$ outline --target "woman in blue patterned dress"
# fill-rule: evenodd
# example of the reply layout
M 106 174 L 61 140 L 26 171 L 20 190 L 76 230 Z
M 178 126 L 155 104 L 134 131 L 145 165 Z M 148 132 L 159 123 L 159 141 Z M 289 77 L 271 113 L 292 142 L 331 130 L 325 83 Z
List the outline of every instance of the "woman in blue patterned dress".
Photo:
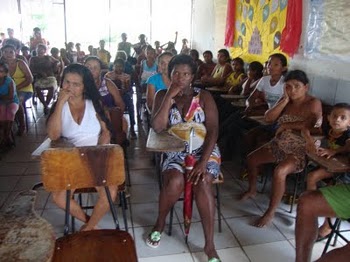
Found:
M 189 55 L 177 55 L 172 58 L 168 66 L 168 71 L 171 84 L 167 90 L 160 90 L 156 95 L 152 115 L 152 126 L 157 133 L 167 129 L 172 126 L 181 123 L 189 123 L 193 122 L 203 124 L 206 130 L 203 145 L 192 152 L 196 159 L 196 163 L 190 173 L 188 178 L 193 184 L 194 197 L 200 214 L 204 231 L 205 241 L 204 251 L 208 257 L 210 261 L 220 261 L 216 252 L 214 242 L 214 224 L 215 206 L 212 191 L 212 180 L 218 176 L 220 172 L 220 154 L 216 144 L 218 133 L 218 112 L 214 101 L 209 92 L 196 88 L 192 88 L 191 84 L 194 78 L 197 67 Z M 159 198 L 159 211 L 157 221 L 146 241 L 149 246 L 156 247 L 159 245 L 160 237 L 165 225 L 166 216 L 179 198 L 183 191 L 185 182 L 184 175 L 184 159 L 186 155 L 186 151 L 182 152 L 175 152 L 165 153 L 162 168 L 162 174 L 164 177 L 164 183 Z

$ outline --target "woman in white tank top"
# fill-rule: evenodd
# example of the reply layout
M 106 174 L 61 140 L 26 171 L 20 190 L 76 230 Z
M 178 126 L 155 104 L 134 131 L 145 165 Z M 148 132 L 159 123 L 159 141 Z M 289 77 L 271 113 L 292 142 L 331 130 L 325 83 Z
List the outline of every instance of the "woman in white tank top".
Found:
M 47 122 L 47 129 L 48 135 L 51 140 L 55 140 L 64 137 L 76 146 L 91 146 L 101 144 L 107 144 L 110 142 L 111 130 L 110 123 L 101 105 L 100 96 L 91 73 L 85 66 L 78 64 L 70 64 L 64 71 L 62 84 L 58 99 L 53 106 Z M 95 206 L 91 217 L 85 214 L 78 203 L 72 199 L 70 205 L 70 213 L 78 219 L 85 223 L 80 230 L 91 230 L 95 228 L 100 220 L 105 214 L 109 208 L 104 188 L 95 187 L 99 194 L 99 198 Z M 53 200 L 60 208 L 65 209 L 65 190 L 58 192 L 53 192 Z M 117 191 L 117 187 L 110 187 L 112 198 L 115 199 Z

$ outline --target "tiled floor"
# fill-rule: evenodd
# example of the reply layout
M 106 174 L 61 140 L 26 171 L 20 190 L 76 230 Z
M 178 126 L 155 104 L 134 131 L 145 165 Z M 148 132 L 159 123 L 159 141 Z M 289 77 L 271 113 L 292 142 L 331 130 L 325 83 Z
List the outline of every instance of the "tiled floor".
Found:
M 263 213 L 269 196 L 265 194 L 258 194 L 256 200 L 249 200 L 242 203 L 237 200 L 238 195 L 247 187 L 247 182 L 239 179 L 230 164 L 226 163 L 221 167 L 226 181 L 221 185 L 222 201 L 223 231 L 219 234 L 216 223 L 215 241 L 217 249 L 222 261 L 255 261 L 259 262 L 288 261 L 295 261 L 295 244 L 294 237 L 295 213 L 288 214 L 289 206 L 281 203 L 275 219 L 271 225 L 261 229 L 253 227 L 250 224 L 255 218 Z M 129 160 L 131 171 L 131 182 L 128 215 L 128 221 L 130 228 L 130 232 L 134 237 L 140 262 L 157 261 L 184 261 L 189 262 L 206 261 L 206 257 L 202 251 L 204 241 L 203 234 L 197 209 L 194 209 L 193 220 L 187 245 L 184 240 L 182 220 L 182 207 L 180 202 L 176 204 L 172 237 L 163 233 L 161 244 L 158 249 L 153 249 L 146 246 L 144 240 L 155 221 L 158 207 L 157 203 L 159 191 L 152 160 L 152 154 L 145 151 L 145 134 L 142 128 L 138 130 L 138 140 L 132 140 L 129 149 Z M 45 119 L 38 105 L 36 125 L 32 120 L 28 135 L 21 137 L 17 137 L 17 146 L 5 154 L 0 154 L 0 204 L 3 210 L 19 191 L 31 189 L 34 184 L 40 181 L 40 174 L 39 161 L 31 158 L 31 152 L 35 150 L 45 138 Z M 41 189 L 37 192 L 36 211 L 53 225 L 58 236 L 62 235 L 63 228 L 64 212 L 56 207 L 51 201 L 50 194 Z M 109 213 L 98 226 L 102 228 L 113 228 L 113 224 Z M 315 244 L 313 259 L 318 258 L 322 251 L 325 242 Z

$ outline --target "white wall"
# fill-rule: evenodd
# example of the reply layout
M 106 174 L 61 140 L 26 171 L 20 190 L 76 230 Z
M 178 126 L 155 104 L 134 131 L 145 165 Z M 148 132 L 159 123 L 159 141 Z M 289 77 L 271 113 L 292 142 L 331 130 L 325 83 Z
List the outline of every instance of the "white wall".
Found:
M 198 50 L 201 55 L 205 50 L 211 50 L 216 58 L 216 51 L 224 47 L 224 43 L 226 18 L 227 0 L 193 0 L 192 33 L 192 43 L 191 47 Z
M 311 93 L 319 98 L 324 102 L 330 104 L 341 102 L 346 102 L 350 103 L 350 74 L 349 72 L 350 64 L 342 61 L 312 60 L 306 58 L 303 54 L 303 49 L 306 36 L 306 29 L 308 18 L 308 1 L 303 1 L 303 29 L 299 51 L 290 61 L 289 69 L 300 69 L 305 71 L 308 75 L 310 79 Z M 193 18 L 192 23 L 193 32 L 192 36 L 193 48 L 197 48 L 200 53 L 207 49 L 211 50 L 215 54 L 218 49 L 223 48 L 226 20 L 227 0 L 194 0 Z

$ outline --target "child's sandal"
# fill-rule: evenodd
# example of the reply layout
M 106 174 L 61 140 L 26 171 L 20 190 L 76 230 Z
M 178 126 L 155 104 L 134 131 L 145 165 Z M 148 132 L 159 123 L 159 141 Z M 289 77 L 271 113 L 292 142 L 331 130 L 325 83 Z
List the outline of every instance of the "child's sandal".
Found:
M 159 246 L 161 237 L 161 233 L 158 231 L 152 231 L 148 236 L 146 240 L 146 243 L 149 247 L 156 248 Z

